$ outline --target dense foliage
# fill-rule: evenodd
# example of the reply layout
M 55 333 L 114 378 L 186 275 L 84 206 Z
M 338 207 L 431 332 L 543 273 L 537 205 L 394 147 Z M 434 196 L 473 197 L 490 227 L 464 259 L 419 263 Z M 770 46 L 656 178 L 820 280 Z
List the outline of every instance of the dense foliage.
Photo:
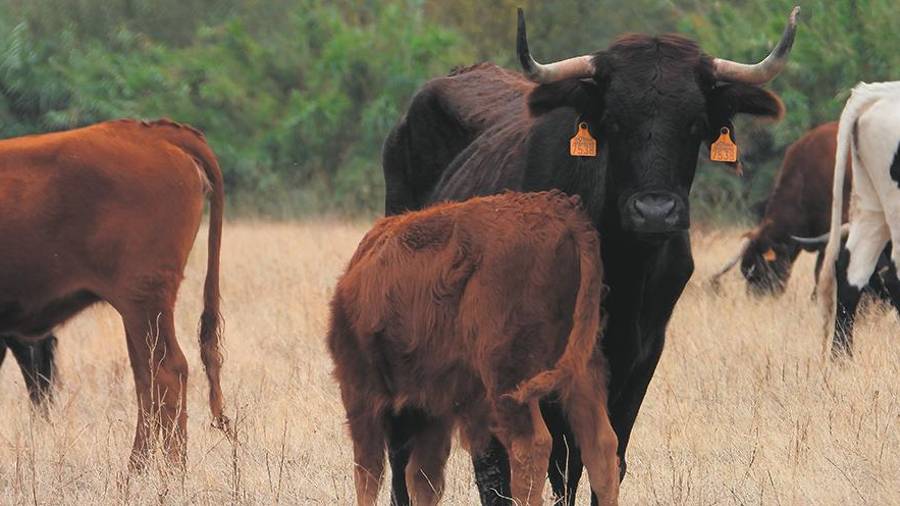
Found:
M 628 31 L 664 32 L 675 30 L 695 36 L 709 53 L 746 61 L 761 59 L 778 39 L 791 2 L 755 0 L 732 2 L 637 0 L 627 2 L 541 1 L 331 0 L 0 0 L 0 137 L 70 128 L 113 117 L 170 117 L 202 128 L 222 161 L 230 194 L 243 208 L 282 216 L 309 211 L 378 211 L 381 206 L 380 144 L 419 84 L 456 66 L 490 58 L 508 66 L 513 63 L 515 5 L 527 7 L 534 52 L 545 60 L 604 48 L 617 34 Z M 772 85 L 789 107 L 785 121 L 776 126 L 740 125 L 740 140 L 747 163 L 747 174 L 740 179 L 715 165 L 702 166 L 695 189 L 694 203 L 706 215 L 731 215 L 767 192 L 784 147 L 811 126 L 837 117 L 849 89 L 856 81 L 886 79 L 900 66 L 896 31 L 889 25 L 895 17 L 895 0 L 826 1 L 812 0 L 804 3 L 803 22 L 790 68 Z

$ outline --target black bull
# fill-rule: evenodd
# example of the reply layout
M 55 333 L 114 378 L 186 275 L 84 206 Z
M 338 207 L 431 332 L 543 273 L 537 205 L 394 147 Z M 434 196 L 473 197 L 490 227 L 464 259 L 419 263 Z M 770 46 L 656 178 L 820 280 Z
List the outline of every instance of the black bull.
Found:
M 781 41 L 767 60 L 752 67 L 710 57 L 692 41 L 677 35 L 654 37 L 633 34 L 620 39 L 603 52 L 542 66 L 530 58 L 520 12 L 519 52 L 525 72 L 540 85 L 491 64 L 476 65 L 428 82 L 414 97 L 408 111 L 386 140 L 383 156 L 387 215 L 424 207 L 432 203 L 497 193 L 504 190 L 537 191 L 555 188 L 580 197 L 605 243 L 602 253 L 609 293 L 603 305 L 609 318 L 602 345 L 610 366 L 609 413 L 619 441 L 622 477 L 626 469 L 625 454 L 635 419 L 663 349 L 667 322 L 694 268 L 690 245 L 688 197 L 702 143 L 712 143 L 738 112 L 779 119 L 784 110 L 779 98 L 757 86 L 778 74 L 788 56 L 796 28 L 796 8 Z M 572 504 L 583 466 L 566 422 L 552 398 L 541 406 L 554 441 L 549 472 L 554 493 Z M 392 475 L 392 502 L 409 503 L 404 474 L 423 413 L 408 409 L 386 420 Z M 482 502 L 491 505 L 509 496 L 509 460 L 496 440 L 485 453 L 473 459 Z M 597 156 L 571 157 L 568 144 L 583 122 L 597 142 Z

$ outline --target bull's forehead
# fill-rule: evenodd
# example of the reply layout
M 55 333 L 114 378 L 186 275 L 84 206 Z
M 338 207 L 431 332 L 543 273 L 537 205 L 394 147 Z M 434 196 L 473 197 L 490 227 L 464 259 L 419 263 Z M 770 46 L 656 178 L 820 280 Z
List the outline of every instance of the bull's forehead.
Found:
M 596 64 L 600 66 L 607 81 L 607 100 L 610 105 L 622 104 L 631 109 L 637 108 L 682 114 L 689 109 L 695 109 L 699 112 L 705 105 L 705 96 L 702 83 L 710 82 L 709 65 L 700 48 L 692 40 L 676 35 L 654 37 L 643 35 L 630 35 L 619 40 L 604 53 L 598 56 Z
M 678 123 L 694 121 L 706 112 L 706 97 L 696 80 L 690 78 L 668 79 L 654 77 L 646 78 L 634 75 L 625 74 L 612 77 L 605 96 L 606 107 L 609 113 L 619 121 L 636 124 L 651 118 L 671 118 Z

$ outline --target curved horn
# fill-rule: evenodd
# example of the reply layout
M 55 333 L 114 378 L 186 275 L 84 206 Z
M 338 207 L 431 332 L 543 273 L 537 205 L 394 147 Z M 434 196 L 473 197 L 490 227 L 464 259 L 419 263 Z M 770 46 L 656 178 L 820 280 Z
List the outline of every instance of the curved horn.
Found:
M 531 55 L 528 46 L 524 14 L 523 9 L 518 8 L 517 52 L 524 74 L 531 80 L 537 83 L 549 83 L 571 78 L 583 78 L 593 76 L 595 69 L 590 55 L 576 57 L 548 64 L 541 64 L 535 61 Z
M 802 237 L 791 235 L 791 239 L 801 245 L 814 246 L 824 246 L 828 241 L 830 233 L 826 232 L 824 234 L 810 238 Z M 849 232 L 849 224 L 846 223 L 841 226 L 841 238 L 845 240 Z
M 796 5 L 790 13 L 788 24 L 779 42 L 770 54 L 763 60 L 756 64 L 744 64 L 725 59 L 715 58 L 713 62 L 715 78 L 721 81 L 745 83 L 755 85 L 761 85 L 771 80 L 779 74 L 786 64 L 795 38 L 800 7 Z
M 750 245 L 752 239 L 748 236 L 744 236 L 740 244 L 738 253 L 721 268 L 716 273 L 711 276 L 710 281 L 713 287 L 717 287 L 719 283 L 719 278 L 732 269 L 740 260 Z

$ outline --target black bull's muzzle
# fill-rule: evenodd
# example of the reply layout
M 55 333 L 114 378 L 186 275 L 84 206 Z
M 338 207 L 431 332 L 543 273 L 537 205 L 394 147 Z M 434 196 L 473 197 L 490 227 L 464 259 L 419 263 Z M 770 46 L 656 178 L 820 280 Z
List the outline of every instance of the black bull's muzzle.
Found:
M 688 229 L 690 224 L 688 208 L 684 198 L 674 193 L 665 191 L 646 191 L 636 193 L 626 199 L 621 215 L 623 229 L 633 232 L 651 234 L 670 234 L 684 231 Z

